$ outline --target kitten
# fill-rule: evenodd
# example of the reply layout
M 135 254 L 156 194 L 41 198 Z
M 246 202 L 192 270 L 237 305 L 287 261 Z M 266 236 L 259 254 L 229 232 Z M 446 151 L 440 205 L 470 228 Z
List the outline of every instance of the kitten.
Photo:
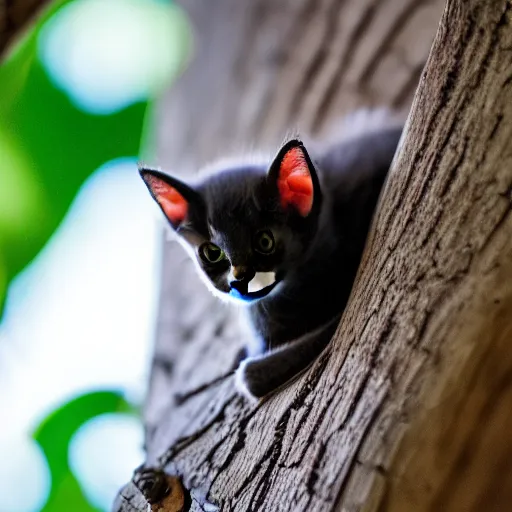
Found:
M 310 154 L 299 139 L 287 141 L 269 165 L 248 164 L 222 170 L 195 181 L 187 183 L 156 170 L 140 167 L 142 178 L 182 243 L 196 261 L 210 289 L 219 295 L 246 305 L 255 336 L 247 342 L 246 358 L 242 360 L 236 372 L 237 385 L 248 397 L 261 398 L 286 384 L 310 366 L 328 344 L 336 329 L 352 288 L 377 200 L 401 135 L 402 127 L 385 126 L 330 145 L 327 149 Z

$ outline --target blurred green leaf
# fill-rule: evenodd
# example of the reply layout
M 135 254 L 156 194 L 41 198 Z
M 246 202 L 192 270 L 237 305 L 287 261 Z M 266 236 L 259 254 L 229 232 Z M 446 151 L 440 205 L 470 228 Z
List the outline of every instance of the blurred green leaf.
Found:
M 57 87 L 38 57 L 38 38 L 46 23 L 59 9 L 76 0 L 55 0 L 44 11 L 36 24 L 6 56 L 0 66 L 0 319 L 7 288 L 14 277 L 30 263 L 51 236 L 65 215 L 79 189 L 91 173 L 110 160 L 125 157 L 137 157 L 143 148 L 145 157 L 150 158 L 154 142 L 151 119 L 153 107 L 152 99 L 148 98 L 109 115 L 98 115 L 87 112 L 74 105 L 67 94 Z M 98 391 L 74 398 L 47 417 L 36 430 L 34 438 L 44 453 L 48 463 L 52 482 L 50 494 L 43 510 L 47 512 L 89 512 L 99 510 L 88 502 L 68 464 L 69 443 L 79 428 L 85 423 L 96 416 L 107 413 L 134 414 L 134 410 L 124 399 L 121 393 L 114 391 Z M 185 20 L 181 11 L 176 11 L 176 28 L 181 37 L 187 31 L 178 29 Z M 187 44 L 183 44 L 181 60 L 185 62 L 185 51 Z
M 101 512 L 86 500 L 78 482 L 70 469 L 68 461 L 68 453 L 69 445 L 74 435 L 82 425 L 91 419 L 101 414 L 114 413 L 135 414 L 136 410 L 127 402 L 121 392 L 115 391 L 97 391 L 78 396 L 51 413 L 37 428 L 33 435 L 46 457 L 51 477 L 51 489 L 47 502 L 41 512 Z
M 102 164 L 114 158 L 136 156 L 139 151 L 141 130 L 147 103 L 138 103 L 110 116 L 96 116 L 79 110 L 72 105 L 68 98 L 54 87 L 39 62 L 34 60 L 24 86 L 10 106 L 9 111 L 5 107 L 0 122 L 0 153 L 1 157 L 0 186 L 0 243 L 1 265 L 7 283 L 32 260 L 62 220 L 80 187 L 88 176 Z
M 144 123 L 147 131 L 150 99 L 135 103 L 111 115 L 95 115 L 77 108 L 63 91 L 56 87 L 37 56 L 37 38 L 47 20 L 71 0 L 56 0 L 45 11 L 37 24 L 10 53 L 0 67 L 0 319 L 7 288 L 12 279 L 34 258 L 61 222 L 79 189 L 89 175 L 106 162 L 118 158 L 139 156 L 141 147 L 141 135 Z M 175 10 L 176 27 L 181 27 L 185 21 L 182 11 Z M 187 44 L 183 44 L 182 58 L 184 62 Z M 146 154 L 149 150 L 148 140 L 145 136 Z
M 1 90 L 4 94 L 0 103 L 0 115 L 2 112 L 3 108 L 10 104 L 24 82 L 30 69 L 30 65 L 36 56 L 37 38 L 46 21 L 52 17 L 60 8 L 75 0 L 55 0 L 44 7 L 38 15 L 38 21 L 17 40 L 5 55 L 0 67 L 0 83 Z

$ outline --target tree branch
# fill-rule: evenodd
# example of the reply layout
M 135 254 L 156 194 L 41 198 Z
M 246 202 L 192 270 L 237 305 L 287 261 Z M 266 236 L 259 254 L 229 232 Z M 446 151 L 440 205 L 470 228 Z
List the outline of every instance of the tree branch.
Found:
M 0 0 L 0 55 L 4 55 L 9 46 L 22 30 L 25 30 L 27 24 L 31 22 L 36 14 L 48 3 L 48 0 Z
M 506 510 L 512 501 L 511 385 L 512 359 L 508 344 L 512 336 L 512 58 L 511 1 L 449 0 L 415 98 L 402 144 L 390 172 L 353 293 L 330 349 L 294 384 L 253 409 L 235 393 L 229 377 L 178 404 L 159 398 L 217 377 L 226 369 L 238 346 L 237 332 L 230 322 L 231 314 L 209 297 L 197 294 L 190 267 L 180 268 L 181 278 L 176 285 L 176 259 L 164 262 L 161 319 L 151 393 L 146 412 L 148 465 L 162 465 L 169 473 L 179 475 L 192 496 L 192 511 L 213 503 L 223 510 L 321 511 L 344 510 Z M 361 27 L 367 27 L 373 20 L 368 2 L 362 9 Z M 203 156 L 208 142 L 194 138 L 198 145 Z M 311 129 L 317 125 L 314 114 L 305 122 Z M 357 53 L 357 43 L 349 38 L 348 48 Z M 185 296 L 177 296 L 173 291 L 182 284 Z M 341 75 L 355 73 L 348 63 Z M 209 322 L 200 321 L 206 310 Z

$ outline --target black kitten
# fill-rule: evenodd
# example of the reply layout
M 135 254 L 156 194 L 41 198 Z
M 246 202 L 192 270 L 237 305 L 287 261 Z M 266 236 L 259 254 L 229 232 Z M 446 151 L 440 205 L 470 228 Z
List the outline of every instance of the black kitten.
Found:
M 284 145 L 270 165 L 245 165 L 219 171 L 192 185 L 155 170 L 141 168 L 140 173 L 151 193 L 183 243 L 197 262 L 208 285 L 216 294 L 247 305 L 255 337 L 247 342 L 247 357 L 237 369 L 237 381 L 241 390 L 250 396 L 260 398 L 288 382 L 309 366 L 328 344 L 335 331 L 351 290 L 378 197 L 401 135 L 402 128 L 388 127 L 338 143 L 323 153 L 310 156 L 301 141 L 294 139 Z

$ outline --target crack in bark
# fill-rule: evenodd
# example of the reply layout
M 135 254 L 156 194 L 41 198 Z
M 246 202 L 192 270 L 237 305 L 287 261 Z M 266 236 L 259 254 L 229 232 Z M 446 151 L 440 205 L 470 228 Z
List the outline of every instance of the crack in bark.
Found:
M 244 480 L 239 488 L 234 495 L 234 499 L 238 499 L 249 483 L 253 481 L 259 472 L 262 465 L 269 460 L 270 471 L 268 467 L 262 478 L 257 481 L 255 485 L 256 489 L 252 495 L 250 502 L 255 501 L 255 507 L 250 510 L 257 510 L 263 502 L 266 496 L 263 496 L 263 491 L 258 494 L 258 492 L 262 486 L 266 489 L 262 483 L 268 471 L 273 472 L 277 464 L 280 455 L 282 451 L 282 446 L 284 437 L 292 411 L 300 409 L 306 398 L 315 388 L 322 375 L 324 369 L 328 361 L 328 356 L 324 354 L 315 365 L 304 386 L 299 391 L 290 405 L 283 413 L 274 430 L 274 440 L 254 466 L 253 470 L 250 473 Z
M 503 114 L 498 114 L 496 117 L 496 121 L 493 127 L 489 136 L 488 141 L 489 142 L 494 138 L 500 127 L 504 117 Z
M 226 458 L 219 468 L 217 473 L 209 485 L 210 490 L 212 488 L 225 469 L 227 469 L 234 459 L 237 454 L 245 448 L 245 440 L 247 435 L 245 430 L 249 423 L 259 409 L 255 408 L 239 422 L 237 430 L 237 438 Z M 224 437 L 218 445 L 219 446 L 233 434 L 231 432 L 226 436 Z M 212 453 L 211 457 L 213 457 L 214 453 L 212 448 Z
M 466 161 L 467 152 L 469 143 L 469 136 L 465 136 L 463 140 L 463 146 L 462 151 L 459 156 L 455 163 L 449 170 L 447 174 L 447 178 L 444 182 L 442 187 L 439 193 L 439 197 L 442 198 L 447 195 L 451 188 L 458 174 L 458 172 L 461 167 Z
M 163 467 L 170 463 L 174 457 L 189 446 L 191 444 L 200 438 L 216 424 L 222 422 L 225 417 L 226 410 L 235 400 L 239 398 L 237 395 L 234 395 L 225 401 L 220 409 L 215 416 L 202 427 L 190 435 L 177 439 L 171 447 L 163 454 L 159 457 L 159 464 Z
M 447 73 L 446 78 L 439 91 L 439 98 L 437 105 L 428 122 L 425 131 L 426 134 L 432 133 L 439 124 L 439 116 L 446 107 L 452 96 L 457 81 L 462 69 L 461 63 L 464 51 L 475 31 L 475 21 L 471 15 L 463 36 L 457 43 L 457 49 L 451 60 L 452 64 L 451 68 Z M 423 157 L 430 143 L 429 137 L 423 137 L 420 147 L 416 150 L 412 161 L 407 173 L 404 177 L 401 184 L 401 191 L 405 190 L 409 188 L 411 179 L 413 175 L 412 170 L 416 168 Z M 398 210 L 402 206 L 405 195 L 402 193 L 398 195 L 398 202 L 394 205 L 394 209 Z M 389 216 L 383 230 L 388 232 L 393 218 Z M 404 231 L 403 229 L 401 233 L 396 239 L 400 239 Z M 454 125 L 452 121 L 452 131 Z M 449 47 L 447 43 L 446 47 Z
M 210 381 L 203 384 L 191 390 L 184 393 L 178 393 L 174 395 L 176 405 L 179 406 L 183 405 L 185 402 L 201 393 L 202 393 L 223 382 L 228 378 L 234 375 L 234 371 L 230 371 L 226 373 L 215 378 Z

